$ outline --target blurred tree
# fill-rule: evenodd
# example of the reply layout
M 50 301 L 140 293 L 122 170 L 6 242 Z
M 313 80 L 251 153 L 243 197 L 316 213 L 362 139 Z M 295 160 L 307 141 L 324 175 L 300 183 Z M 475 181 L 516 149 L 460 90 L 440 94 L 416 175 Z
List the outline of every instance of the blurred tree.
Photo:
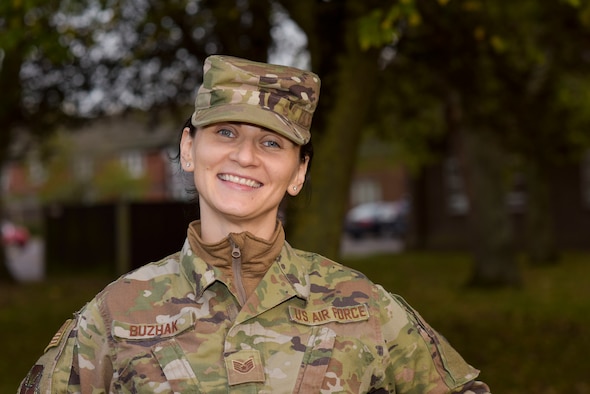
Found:
M 35 76 L 27 66 L 37 61 L 41 72 L 50 71 L 58 64 L 69 61 L 70 57 L 66 50 L 59 43 L 59 33 L 55 30 L 52 18 L 59 4 L 59 0 L 37 0 L 25 1 L 9 0 L 0 3 L 0 93 L 0 123 L 3 127 L 0 137 L 0 165 L 7 162 L 11 155 L 17 153 L 10 150 L 14 146 L 13 142 L 17 137 L 25 141 L 22 135 L 16 134 L 24 132 L 17 127 L 28 121 L 30 134 L 41 136 L 59 119 L 59 111 L 54 113 L 52 109 L 59 105 L 62 97 L 50 75 L 46 75 L 45 90 L 36 92 L 30 96 L 25 95 L 21 84 L 26 84 L 33 78 L 39 78 L 39 74 Z M 5 264 L 4 245 L 0 244 L 0 280 L 10 281 L 12 277 Z M 0 195 L 0 217 L 4 216 L 2 197 Z M 21 148 L 26 149 L 28 144 L 23 144 Z
M 590 146 L 590 135 L 587 131 L 590 126 L 590 108 L 585 92 L 581 96 L 579 89 L 589 88 L 588 71 L 590 64 L 587 54 L 590 47 L 590 2 L 562 1 L 538 5 L 534 3 L 528 6 L 528 18 L 539 22 L 540 28 L 531 23 L 525 25 L 522 36 L 527 39 L 517 47 L 508 47 L 505 63 L 512 68 L 520 67 L 511 80 L 504 78 L 518 94 L 507 97 L 507 105 L 514 113 L 514 128 L 505 134 L 506 145 L 520 156 L 522 163 L 521 171 L 525 174 L 528 194 L 527 219 L 527 241 L 526 248 L 530 260 L 536 264 L 549 264 L 558 261 L 559 254 L 554 235 L 553 217 L 549 213 L 553 204 L 549 181 L 555 168 L 572 161 L 579 163 L 583 154 Z M 523 65 L 521 50 L 527 44 L 533 48 L 528 62 Z M 503 37 L 508 42 L 514 38 Z
M 77 1 L 69 0 L 68 7 L 63 6 L 57 22 L 62 32 L 61 41 L 75 57 L 78 85 L 73 89 L 69 89 L 64 101 L 64 110 L 76 116 L 94 116 L 113 113 L 132 108 L 151 111 L 156 121 L 159 109 L 184 112 L 194 99 L 194 93 L 201 80 L 201 65 L 204 58 L 211 53 L 230 53 L 236 56 L 248 56 L 256 60 L 266 60 L 271 41 L 270 8 L 267 1 L 257 0 L 246 2 L 231 0 L 212 1 L 208 0 L 193 0 L 162 2 L 143 0 L 93 0 Z M 179 127 L 184 122 L 179 118 Z
M 588 68 L 587 54 L 589 9 L 587 2 L 563 1 L 544 3 L 529 1 L 492 3 L 474 0 L 456 1 L 415 0 L 421 23 L 408 29 L 390 65 L 387 80 L 393 94 L 389 97 L 383 96 L 382 106 L 393 109 L 382 130 L 393 130 L 395 138 L 414 148 L 416 139 L 425 139 L 416 145 L 422 148 L 437 147 L 438 152 L 454 155 L 461 164 L 470 201 L 474 257 L 473 283 L 491 285 L 518 284 L 521 278 L 514 258 L 515 244 L 505 198 L 512 184 L 514 163 L 524 163 L 518 170 L 527 174 L 529 200 L 527 216 L 531 222 L 528 248 L 535 261 L 551 261 L 556 254 L 549 213 L 548 172 L 552 165 L 576 156 L 588 146 L 588 137 L 580 138 L 581 131 L 588 126 L 588 111 L 572 98 L 577 94 L 567 82 Z M 441 136 L 430 117 L 424 124 L 432 131 L 419 133 L 412 138 L 407 135 L 417 129 L 409 119 L 431 113 L 445 120 L 445 133 Z M 383 45 L 377 40 L 372 40 L 371 45 Z

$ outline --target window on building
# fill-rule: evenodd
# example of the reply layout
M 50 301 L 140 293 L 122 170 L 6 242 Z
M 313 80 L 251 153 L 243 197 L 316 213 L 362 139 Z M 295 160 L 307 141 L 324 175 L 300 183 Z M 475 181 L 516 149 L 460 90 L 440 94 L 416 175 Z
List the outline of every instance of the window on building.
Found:
M 352 206 L 356 206 L 356 205 L 369 202 L 378 201 L 382 199 L 382 193 L 381 186 L 377 180 L 365 178 L 353 181 L 351 191 L 350 202 Z
M 124 168 L 126 168 L 130 175 L 135 178 L 139 178 L 144 175 L 145 171 L 145 167 L 144 160 L 142 153 L 138 151 L 129 151 L 122 154 L 121 159 L 121 163 Z
M 4 167 L 3 166 L 0 176 L 0 183 L 2 192 L 5 194 L 9 191 L 10 183 L 10 175 L 11 167 L 12 166 L 8 165 Z
M 30 159 L 28 166 L 29 177 L 32 185 L 40 185 L 46 181 L 48 175 L 45 167 L 39 158 L 35 156 Z
M 91 158 L 85 157 L 77 157 L 74 162 L 74 174 L 76 179 L 80 181 L 87 181 L 91 179 L 94 171 L 94 164 Z

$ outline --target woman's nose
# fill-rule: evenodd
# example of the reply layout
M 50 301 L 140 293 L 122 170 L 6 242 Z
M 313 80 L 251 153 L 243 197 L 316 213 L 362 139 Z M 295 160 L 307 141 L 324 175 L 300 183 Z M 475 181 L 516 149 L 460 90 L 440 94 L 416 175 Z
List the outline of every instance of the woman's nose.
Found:
M 240 143 L 236 145 L 230 157 L 241 165 L 244 166 L 252 165 L 256 164 L 258 159 L 255 143 L 247 140 L 245 140 Z

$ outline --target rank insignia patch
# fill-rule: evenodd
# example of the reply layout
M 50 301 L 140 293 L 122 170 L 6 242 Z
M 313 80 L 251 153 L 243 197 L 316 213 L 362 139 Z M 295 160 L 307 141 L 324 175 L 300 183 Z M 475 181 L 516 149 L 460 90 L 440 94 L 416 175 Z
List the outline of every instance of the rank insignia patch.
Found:
M 265 379 L 264 370 L 260 354 L 257 350 L 251 349 L 249 350 L 242 350 L 227 356 L 225 362 L 228 375 L 228 381 L 230 385 L 235 385 L 243 383 L 258 382 L 264 382 Z

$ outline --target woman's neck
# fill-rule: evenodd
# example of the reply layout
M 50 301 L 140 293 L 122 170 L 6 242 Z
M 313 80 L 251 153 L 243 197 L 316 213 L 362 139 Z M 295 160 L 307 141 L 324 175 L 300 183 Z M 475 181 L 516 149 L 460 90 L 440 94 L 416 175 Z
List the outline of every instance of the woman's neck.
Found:
M 225 216 L 221 217 L 210 213 L 201 211 L 201 215 L 200 219 L 201 225 L 201 238 L 204 242 L 209 243 L 218 242 L 232 233 L 238 234 L 248 232 L 254 236 L 269 241 L 275 232 L 277 223 L 277 218 L 276 213 L 255 220 L 251 220 L 240 218 L 229 218 Z

